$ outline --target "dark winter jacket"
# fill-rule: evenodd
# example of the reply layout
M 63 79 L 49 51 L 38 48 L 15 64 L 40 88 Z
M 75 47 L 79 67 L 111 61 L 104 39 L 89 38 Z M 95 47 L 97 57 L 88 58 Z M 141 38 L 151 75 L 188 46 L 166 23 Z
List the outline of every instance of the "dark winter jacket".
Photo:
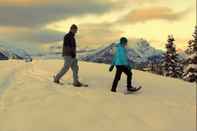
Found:
M 75 35 L 71 32 L 69 32 L 69 33 L 65 35 L 63 45 L 63 51 L 62 56 L 70 56 L 74 58 L 76 57 L 76 44 Z

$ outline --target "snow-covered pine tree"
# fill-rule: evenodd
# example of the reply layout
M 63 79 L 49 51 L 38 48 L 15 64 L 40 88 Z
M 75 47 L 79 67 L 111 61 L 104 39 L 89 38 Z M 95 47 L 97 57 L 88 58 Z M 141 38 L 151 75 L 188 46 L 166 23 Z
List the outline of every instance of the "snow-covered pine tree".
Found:
M 183 79 L 191 82 L 195 82 L 196 81 L 197 83 L 197 26 L 196 24 L 195 29 L 193 36 L 193 41 L 192 39 L 189 43 L 189 46 L 187 50 L 188 52 L 187 51 L 188 56 L 186 61 L 186 65 L 184 70 Z
M 162 65 L 163 67 L 163 75 L 166 76 L 178 78 L 182 78 L 183 70 L 183 66 L 180 61 L 178 55 L 176 51 L 176 48 L 174 42 L 175 40 L 173 36 L 171 35 L 168 36 L 168 41 L 166 45 L 166 49 L 167 49 L 166 53 L 164 55 L 164 60 Z
M 188 47 L 185 52 L 187 55 L 191 55 L 192 53 L 192 45 L 193 41 L 191 40 L 189 40 L 188 43 Z

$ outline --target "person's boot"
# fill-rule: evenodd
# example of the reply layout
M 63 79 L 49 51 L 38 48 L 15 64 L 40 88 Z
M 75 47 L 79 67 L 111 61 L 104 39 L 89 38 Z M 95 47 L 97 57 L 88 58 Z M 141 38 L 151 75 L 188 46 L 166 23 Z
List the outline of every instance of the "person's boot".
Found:
M 83 85 L 81 82 L 77 81 L 73 83 L 73 86 L 78 87 L 82 87 Z
M 111 92 L 116 92 L 116 90 L 115 89 L 111 89 Z
M 59 84 L 60 84 L 60 81 L 56 79 L 55 75 L 54 78 L 54 83 Z
M 118 88 L 113 85 L 111 89 L 111 92 L 116 92 L 116 88 Z
M 131 91 L 136 91 L 136 88 L 132 86 L 129 86 L 128 85 L 127 90 L 133 92 Z
M 132 86 L 128 88 L 128 91 L 133 92 L 139 91 L 142 87 L 141 86 L 137 87 L 132 87 Z

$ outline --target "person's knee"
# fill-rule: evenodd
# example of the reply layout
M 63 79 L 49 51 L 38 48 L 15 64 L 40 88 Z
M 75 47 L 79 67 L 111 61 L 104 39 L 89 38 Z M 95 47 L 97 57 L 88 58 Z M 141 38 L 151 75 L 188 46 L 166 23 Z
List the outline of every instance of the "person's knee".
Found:
M 66 68 L 62 68 L 64 69 L 60 72 L 63 74 L 64 74 L 69 70 Z
M 68 65 L 67 65 L 63 67 L 63 70 L 66 71 L 71 67 Z
M 75 65 L 71 66 L 71 67 L 73 71 L 78 71 L 79 70 L 79 66 L 78 65 Z
M 78 71 L 79 70 L 79 66 L 77 64 L 76 66 L 76 70 Z
M 72 67 L 74 70 L 78 70 L 79 68 L 78 64 L 78 60 L 76 58 L 73 62 Z
M 66 62 L 65 61 L 64 66 L 65 69 L 70 68 L 71 64 L 70 62 Z
M 70 65 L 71 64 L 64 64 L 63 68 L 62 69 L 65 73 L 68 69 L 69 71 Z
M 120 81 L 121 77 L 122 76 L 116 76 L 115 79 L 116 81 Z

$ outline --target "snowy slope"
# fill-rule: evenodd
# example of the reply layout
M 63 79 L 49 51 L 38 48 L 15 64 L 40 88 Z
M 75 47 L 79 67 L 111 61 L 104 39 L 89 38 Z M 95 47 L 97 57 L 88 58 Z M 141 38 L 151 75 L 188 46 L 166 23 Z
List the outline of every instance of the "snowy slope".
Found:
M 67 75 L 61 81 L 66 84 L 62 86 L 52 83 L 52 75 L 60 69 L 63 64 L 63 60 L 45 60 L 36 61 L 36 60 L 31 63 L 26 63 L 22 61 L 10 61 L 0 62 L 0 117 L 0 131 L 196 131 L 195 122 L 196 105 L 195 94 L 195 86 L 196 85 L 179 80 L 163 77 L 140 71 L 134 71 L 134 79 L 143 86 L 143 90 L 135 94 L 124 95 L 125 85 L 125 76 L 120 82 L 117 94 L 109 92 L 111 85 L 113 73 L 108 73 L 108 66 L 103 64 L 80 63 L 80 74 L 82 82 L 89 83 L 89 88 L 75 88 L 68 84 L 72 78 L 72 73 L 69 71 Z

